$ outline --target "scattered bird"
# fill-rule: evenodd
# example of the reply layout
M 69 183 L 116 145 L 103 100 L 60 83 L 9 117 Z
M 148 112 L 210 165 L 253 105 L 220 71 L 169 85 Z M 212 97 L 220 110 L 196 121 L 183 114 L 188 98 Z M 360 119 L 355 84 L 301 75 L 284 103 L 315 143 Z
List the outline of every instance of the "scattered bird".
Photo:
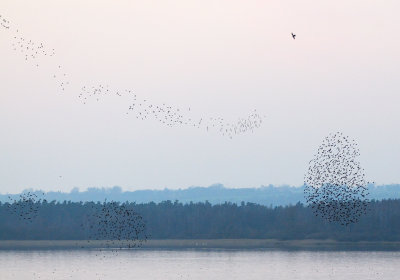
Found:
M 0 16 L 0 26 L 7 30 L 10 29 L 10 21 L 5 18 L 1 15 Z
M 245 118 L 238 118 L 236 122 L 228 121 L 221 117 L 210 117 L 198 115 L 197 117 L 190 106 L 187 110 L 183 110 L 177 106 L 169 105 L 165 103 L 154 103 L 147 99 L 139 98 L 138 94 L 131 90 L 113 90 L 108 85 L 100 84 L 92 87 L 85 86 L 81 88 L 81 92 L 78 97 L 84 105 L 91 100 L 100 101 L 103 96 L 110 95 L 119 97 L 127 97 L 129 104 L 125 113 L 126 115 L 133 114 L 137 120 L 153 120 L 168 127 L 186 126 L 204 130 L 205 132 L 209 132 L 212 128 L 218 133 L 231 139 L 236 136 L 249 132 L 254 132 L 254 130 L 260 128 L 264 118 L 267 117 L 260 114 L 255 110 Z
M 11 46 L 14 51 L 23 58 L 25 62 L 30 63 L 36 68 L 40 68 L 41 64 L 46 60 L 43 59 L 54 57 L 56 54 L 55 49 L 47 48 L 43 42 L 37 42 L 31 39 L 25 38 L 19 30 L 14 28 L 10 25 L 10 21 L 5 19 L 1 14 L 0 16 L 0 26 L 7 30 L 11 31 L 12 42 Z M 64 92 L 69 84 L 67 72 L 66 74 L 60 65 L 58 67 L 54 67 L 54 72 L 52 75 L 58 86 L 60 90 L 60 92 Z

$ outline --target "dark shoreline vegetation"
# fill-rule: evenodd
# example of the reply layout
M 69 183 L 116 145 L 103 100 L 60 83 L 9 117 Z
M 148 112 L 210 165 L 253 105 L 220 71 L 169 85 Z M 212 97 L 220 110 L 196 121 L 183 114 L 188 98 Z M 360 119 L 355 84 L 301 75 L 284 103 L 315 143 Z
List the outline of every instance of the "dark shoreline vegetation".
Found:
M 143 246 L 130 249 L 169 250 L 184 250 L 188 249 L 211 250 L 286 250 L 290 251 L 294 250 L 311 251 L 315 250 L 332 251 L 400 251 L 400 242 L 370 242 L 366 241 L 354 242 L 344 242 L 329 240 L 287 240 L 265 239 L 164 239 L 160 240 L 149 240 L 143 244 Z M 89 250 L 93 249 L 110 250 L 127 248 L 126 242 L 116 242 L 111 248 L 107 242 L 100 240 L 91 241 L 83 240 L 0 240 L 0 250 Z
M 146 222 L 149 239 L 185 239 L 273 239 L 282 241 L 289 240 L 329 240 L 341 242 L 357 242 L 361 241 L 378 242 L 400 242 L 400 200 L 385 200 L 370 202 L 367 215 L 363 216 L 358 223 L 347 226 L 327 222 L 315 216 L 310 208 L 299 203 L 292 206 L 267 207 L 252 203 L 244 203 L 239 204 L 227 203 L 212 206 L 209 202 L 184 204 L 177 202 L 147 203 L 141 204 L 127 203 L 126 206 L 133 209 L 143 217 Z M 0 240 L 85 240 L 89 239 L 87 232 L 83 230 L 81 224 L 89 222 L 85 219 L 94 209 L 102 207 L 102 203 L 48 202 L 37 203 L 38 214 L 30 222 L 20 219 L 14 214 L 9 211 L 10 203 L 0 203 Z

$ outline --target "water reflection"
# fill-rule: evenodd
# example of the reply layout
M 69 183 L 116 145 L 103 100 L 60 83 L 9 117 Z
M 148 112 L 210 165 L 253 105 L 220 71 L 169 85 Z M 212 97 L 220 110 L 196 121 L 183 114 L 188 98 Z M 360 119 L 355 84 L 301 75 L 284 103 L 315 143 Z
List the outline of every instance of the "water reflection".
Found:
M 400 252 L 345 252 L 313 251 L 248 251 L 186 250 L 174 251 L 162 250 L 125 250 L 116 252 L 110 251 L 86 250 L 60 250 L 56 251 L 0 251 L 0 271 L 2 280 L 37 279 L 159 279 L 167 280 L 172 279 L 241 279 L 277 279 L 281 280 L 292 279 L 347 279 L 398 279 L 400 272 Z

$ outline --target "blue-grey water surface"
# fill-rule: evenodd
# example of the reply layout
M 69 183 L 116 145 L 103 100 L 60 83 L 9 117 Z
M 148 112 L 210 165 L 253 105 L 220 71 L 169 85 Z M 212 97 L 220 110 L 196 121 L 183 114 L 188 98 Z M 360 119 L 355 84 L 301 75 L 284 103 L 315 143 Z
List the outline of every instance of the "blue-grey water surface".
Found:
M 304 279 L 310 280 L 317 279 L 364 279 L 400 279 L 400 252 L 358 251 L 335 252 L 331 251 L 293 251 L 217 250 L 123 250 L 118 252 L 89 250 L 44 250 L 42 251 L 0 251 L 0 279 L 4 280 L 47 279 L 83 279 L 87 280 L 98 279 L 158 279 L 162 280 L 175 279 L 214 279 L 218 280 L 227 279 L 277 279 L 281 280 Z

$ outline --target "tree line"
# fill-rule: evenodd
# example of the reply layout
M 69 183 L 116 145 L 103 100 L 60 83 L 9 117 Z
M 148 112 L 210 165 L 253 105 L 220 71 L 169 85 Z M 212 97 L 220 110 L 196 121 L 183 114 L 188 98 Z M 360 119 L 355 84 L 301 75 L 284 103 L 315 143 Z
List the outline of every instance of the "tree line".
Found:
M 111 200 L 123 202 L 127 201 L 139 203 L 147 203 L 153 201 L 157 203 L 169 200 L 173 201 L 178 200 L 183 203 L 200 202 L 208 201 L 212 204 L 220 204 L 226 201 L 240 204 L 242 200 L 268 206 L 285 206 L 299 202 L 306 203 L 304 196 L 304 186 L 300 187 L 288 186 L 276 186 L 272 185 L 255 188 L 226 188 L 220 184 L 215 184 L 208 187 L 193 187 L 182 189 L 145 190 L 125 191 L 120 187 L 116 186 L 112 188 L 90 188 L 81 191 L 77 188 L 72 189 L 71 192 L 65 192 L 53 191 L 45 192 L 45 197 L 50 201 L 54 200 L 62 202 L 63 201 L 83 202 Z M 381 200 L 386 199 L 400 199 L 400 184 L 374 186 L 376 185 L 368 185 L 369 199 Z M 28 192 L 34 193 L 41 195 L 43 191 L 28 189 L 21 193 L 15 194 L 0 194 L 0 202 L 10 202 L 10 197 L 12 200 L 18 199 L 21 194 Z
M 316 216 L 310 208 L 300 203 L 290 206 L 268 207 L 253 203 L 227 203 L 213 205 L 208 202 L 196 203 L 181 203 L 177 201 L 166 201 L 159 203 L 124 203 L 125 209 L 132 209 L 142 217 L 146 225 L 146 234 L 152 239 L 270 239 L 291 240 L 314 239 L 329 239 L 341 241 L 400 241 L 400 199 L 393 200 L 371 201 L 366 215 L 362 216 L 359 222 L 346 226 L 328 222 Z M 15 205 L 8 203 L 0 203 L 0 240 L 82 240 L 91 239 L 87 229 L 93 221 L 89 217 L 104 207 L 104 203 L 86 202 L 55 202 L 40 201 L 29 206 L 36 209 L 35 215 L 25 220 L 18 211 L 10 211 Z

